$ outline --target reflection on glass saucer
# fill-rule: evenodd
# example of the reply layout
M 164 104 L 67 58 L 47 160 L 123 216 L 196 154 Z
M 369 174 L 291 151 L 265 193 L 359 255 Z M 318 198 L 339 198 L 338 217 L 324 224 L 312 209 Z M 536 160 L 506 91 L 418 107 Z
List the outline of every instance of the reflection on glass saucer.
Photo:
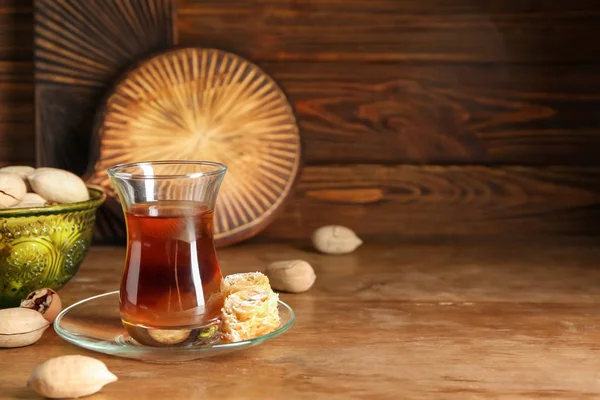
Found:
M 210 357 L 254 346 L 274 338 L 288 330 L 294 323 L 294 312 L 288 305 L 279 300 L 279 313 L 281 321 L 279 328 L 271 333 L 248 340 L 234 343 L 225 343 L 202 345 L 193 345 L 181 347 L 151 347 L 141 345 L 130 339 L 121 322 L 119 311 L 119 291 L 114 291 L 85 299 L 74 304 L 62 311 L 54 322 L 55 331 L 65 340 L 83 348 L 111 355 L 141 360 L 149 362 L 181 362 Z

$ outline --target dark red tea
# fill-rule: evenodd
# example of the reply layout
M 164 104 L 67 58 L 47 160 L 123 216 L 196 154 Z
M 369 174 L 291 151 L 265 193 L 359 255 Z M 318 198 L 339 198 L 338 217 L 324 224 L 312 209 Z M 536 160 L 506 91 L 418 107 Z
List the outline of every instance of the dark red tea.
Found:
M 120 297 L 121 316 L 128 331 L 132 334 L 132 328 L 167 329 L 192 329 L 202 326 L 215 317 L 218 310 L 205 310 L 205 304 L 211 294 L 218 292 L 222 276 L 214 248 L 212 234 L 213 211 L 202 203 L 191 201 L 173 201 L 169 200 L 134 204 L 126 214 L 129 243 L 125 269 L 121 284 Z

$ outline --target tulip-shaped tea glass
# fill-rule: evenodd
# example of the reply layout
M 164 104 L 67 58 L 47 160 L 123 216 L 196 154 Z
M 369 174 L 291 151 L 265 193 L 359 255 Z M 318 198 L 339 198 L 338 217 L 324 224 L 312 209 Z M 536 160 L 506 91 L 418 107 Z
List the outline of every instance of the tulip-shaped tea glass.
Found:
M 178 345 L 195 342 L 200 338 L 208 338 L 217 331 L 219 308 L 210 304 L 211 295 L 218 293 L 222 276 L 215 251 L 212 232 L 214 207 L 220 186 L 226 172 L 226 165 L 210 162 L 180 161 L 158 161 L 117 165 L 107 171 L 118 194 L 125 215 L 127 230 L 127 254 L 119 293 L 121 319 L 130 336 L 141 344 L 153 346 Z

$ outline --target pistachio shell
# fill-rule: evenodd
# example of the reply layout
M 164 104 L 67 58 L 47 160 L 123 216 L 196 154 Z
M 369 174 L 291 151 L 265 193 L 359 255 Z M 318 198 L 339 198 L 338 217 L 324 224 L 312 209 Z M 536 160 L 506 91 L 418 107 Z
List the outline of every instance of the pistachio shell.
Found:
M 6 172 L 15 174 L 19 176 L 23 179 L 26 179 L 27 176 L 34 171 L 36 169 L 30 166 L 8 166 L 6 167 L 0 168 L 0 172 Z
M 26 176 L 29 177 L 33 175 L 41 172 L 50 171 L 64 171 L 62 170 L 57 168 L 51 167 L 40 167 L 35 169 Z
M 26 190 L 29 192 L 32 191 L 28 181 L 27 176 L 34 172 L 36 170 L 30 166 L 6 166 L 8 167 L 0 168 L 0 172 L 4 172 L 11 173 L 17 175 L 22 179 L 26 186 Z
M 10 207 L 19 203 L 24 198 L 27 188 L 22 178 L 15 174 L 7 172 L 0 172 L 0 207 Z
M 84 201 L 89 199 L 89 194 L 86 186 L 83 180 L 76 175 L 68 171 L 52 169 L 48 169 L 40 171 L 36 171 L 27 177 L 33 190 L 33 191 L 48 201 L 55 202 L 60 204 Z
M 107 384 L 117 381 L 117 377 L 109 371 L 105 364 L 101 361 L 91 357 L 78 355 L 69 355 L 52 358 L 46 361 L 36 367 L 26 384 L 42 396 L 50 398 L 76 398 L 90 395 L 99 391 Z
M 49 322 L 38 312 L 30 309 L 22 308 L 9 308 L 0 310 L 0 347 L 6 348 L 10 348 L 26 346 L 35 343 L 42 335 L 49 325 Z
M 34 331 L 49 325 L 49 322 L 37 311 L 30 309 L 17 307 L 17 308 L 0 309 L 0 334 L 9 335 Z
M 0 334 L 0 348 L 14 348 L 28 346 L 38 341 L 41 337 L 48 326 L 30 332 L 15 334 L 8 335 L 4 335 Z
M 36 193 L 26 193 L 21 201 L 17 204 L 10 208 L 23 208 L 38 207 L 42 207 L 46 205 L 47 201 Z
M 49 323 L 53 323 L 56 318 L 62 309 L 62 303 L 58 294 L 53 290 L 49 288 L 42 288 L 29 293 L 27 297 L 20 302 L 20 307 L 32 309 L 40 313 Z
M 338 225 L 328 225 L 320 228 L 315 231 L 312 236 L 312 240 L 313 244 L 318 251 L 328 254 L 346 254 L 352 252 L 362 244 L 362 240 L 350 229 L 346 227 Z
M 301 260 L 290 260 L 288 261 L 280 261 L 272 263 L 268 265 L 265 273 L 269 279 L 272 288 L 281 291 L 293 293 L 298 293 L 306 291 L 312 287 L 316 279 L 316 275 L 312 267 L 308 262 Z

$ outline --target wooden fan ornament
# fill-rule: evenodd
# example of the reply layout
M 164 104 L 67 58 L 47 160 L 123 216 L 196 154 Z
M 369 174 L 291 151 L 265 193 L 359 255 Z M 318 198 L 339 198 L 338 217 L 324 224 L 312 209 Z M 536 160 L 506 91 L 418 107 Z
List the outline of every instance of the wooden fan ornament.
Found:
M 90 147 L 94 116 L 108 86 L 113 84 L 116 76 L 135 62 L 157 52 L 172 48 L 176 39 L 175 24 L 176 5 L 170 0 L 36 0 L 25 2 L 21 0 L 12 3 L 29 6 L 33 3 L 35 16 L 34 27 L 35 114 L 36 122 L 36 165 L 66 169 L 79 175 L 84 173 L 90 162 L 87 151 L 81 151 Z
M 147 60 L 125 75 L 108 97 L 98 124 L 96 156 L 87 182 L 104 187 L 112 201 L 103 211 L 108 219 L 102 226 L 105 231 L 116 224 L 122 228 L 113 234 L 125 237 L 122 213 L 107 174 L 108 167 L 122 163 L 163 160 L 200 160 L 221 162 L 229 167 L 220 191 L 215 212 L 214 230 L 216 245 L 222 246 L 241 241 L 256 234 L 270 223 L 288 195 L 299 172 L 300 154 L 300 141 L 298 129 L 293 111 L 284 94 L 275 82 L 254 64 L 234 54 L 212 49 L 185 48 L 166 52 Z

